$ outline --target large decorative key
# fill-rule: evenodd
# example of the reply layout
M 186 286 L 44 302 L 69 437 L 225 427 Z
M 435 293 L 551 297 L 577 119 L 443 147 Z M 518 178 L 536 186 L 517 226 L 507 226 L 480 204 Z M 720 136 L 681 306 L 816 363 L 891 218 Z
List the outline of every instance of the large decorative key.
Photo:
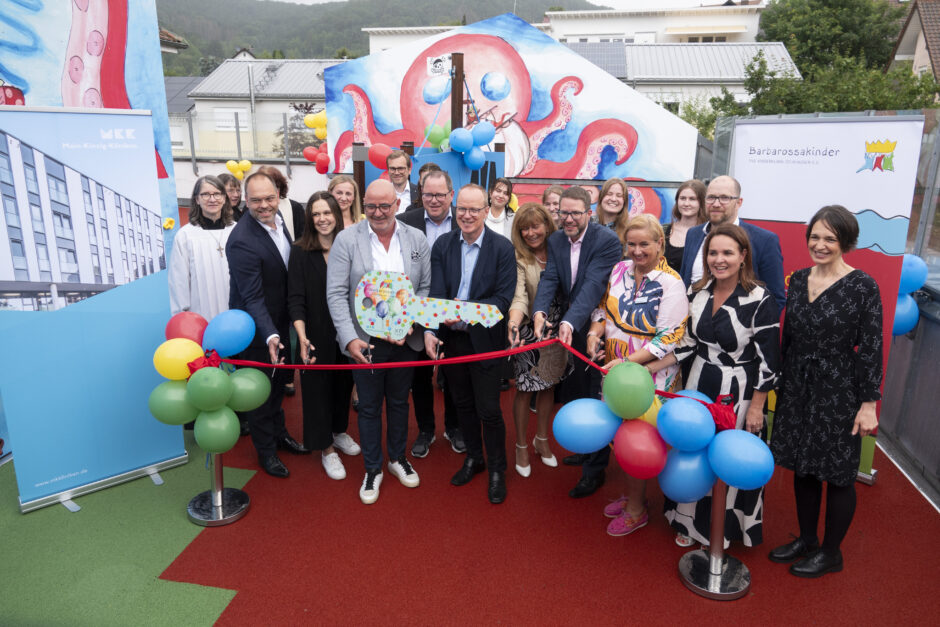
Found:
M 406 336 L 413 323 L 436 330 L 442 321 L 457 320 L 472 324 L 481 324 L 489 329 L 504 317 L 498 308 L 491 305 L 415 296 L 411 280 L 403 273 L 383 271 L 370 271 L 362 277 L 355 292 L 357 320 L 364 331 L 370 336 L 400 340 Z

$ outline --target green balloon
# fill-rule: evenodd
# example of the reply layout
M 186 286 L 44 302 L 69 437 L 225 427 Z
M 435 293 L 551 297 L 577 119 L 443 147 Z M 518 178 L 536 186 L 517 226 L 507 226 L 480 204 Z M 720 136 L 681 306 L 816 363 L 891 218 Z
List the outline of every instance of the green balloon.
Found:
M 194 421 L 200 410 L 193 406 L 187 399 L 187 392 L 186 381 L 180 380 L 164 381 L 152 391 L 149 397 L 148 404 L 150 412 L 158 421 L 171 425 L 180 425 Z
M 197 444 L 208 453 L 224 453 L 230 450 L 238 441 L 240 434 L 240 426 L 238 418 L 233 410 L 228 407 L 223 407 L 214 411 L 203 411 L 197 416 L 194 428 L 194 434 Z
M 233 392 L 233 385 L 229 375 L 220 369 L 212 367 L 203 367 L 190 376 L 187 386 L 187 398 L 192 405 L 203 411 L 214 411 L 226 405 Z
M 622 362 L 609 371 L 604 379 L 603 386 L 603 393 L 604 399 L 609 408 L 618 416 L 624 419 L 631 419 L 636 418 L 644 414 L 652 404 L 655 393 L 655 388 L 651 374 L 644 366 L 631 362 Z
M 443 128 L 445 134 L 448 138 L 452 130 L 451 125 L 451 121 L 447 120 Z
M 444 130 L 440 125 L 435 124 L 433 125 L 429 125 L 425 130 L 427 137 L 427 141 L 433 146 L 437 147 L 446 136 Z
M 446 152 L 450 150 L 450 148 L 449 139 L 445 138 L 445 139 L 441 141 L 438 147 L 441 153 L 442 152 Z
M 249 411 L 257 408 L 266 401 L 271 391 L 271 378 L 259 370 L 252 368 L 240 368 L 230 378 L 233 386 L 233 390 L 227 404 L 231 409 L 241 412 Z

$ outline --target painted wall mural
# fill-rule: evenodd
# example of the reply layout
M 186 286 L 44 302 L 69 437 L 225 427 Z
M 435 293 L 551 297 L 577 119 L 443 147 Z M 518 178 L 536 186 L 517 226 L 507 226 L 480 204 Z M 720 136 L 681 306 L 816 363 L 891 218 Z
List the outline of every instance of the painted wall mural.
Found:
M 427 127 L 449 121 L 450 97 L 429 105 L 423 94 L 440 83 L 441 78 L 429 75 L 428 59 L 454 52 L 463 52 L 466 87 L 473 102 L 466 117 L 466 128 L 486 120 L 498 129 L 494 141 L 506 144 L 505 174 L 512 177 L 605 179 L 615 175 L 630 180 L 682 181 L 692 177 L 696 132 L 693 127 L 514 15 L 506 14 L 326 69 L 325 74 L 329 140 L 336 171 L 349 170 L 352 142 L 383 143 L 396 147 L 404 141 L 415 141 L 416 151 L 434 149 L 423 143 Z M 632 207 L 659 215 L 672 205 L 671 191 L 633 187 Z M 539 195 L 544 185 L 520 185 L 516 191 L 520 197 Z

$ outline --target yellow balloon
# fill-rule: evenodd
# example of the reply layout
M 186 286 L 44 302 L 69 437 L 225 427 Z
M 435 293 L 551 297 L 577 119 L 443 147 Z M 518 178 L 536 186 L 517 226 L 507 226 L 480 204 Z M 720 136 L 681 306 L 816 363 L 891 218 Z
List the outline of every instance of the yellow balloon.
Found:
M 252 167 L 252 163 L 248 160 L 243 160 L 239 162 L 238 163 L 238 169 L 243 172 L 247 171 Z
M 326 139 L 327 135 L 327 129 L 324 127 L 318 127 L 314 129 L 315 136 L 319 139 L 322 140 Z
M 159 374 L 170 380 L 185 380 L 191 375 L 187 364 L 205 355 L 201 346 L 192 340 L 185 338 L 175 338 L 166 341 L 159 346 L 155 352 L 153 358 L 154 365 Z
M 234 160 L 228 160 L 226 163 L 226 167 L 233 175 L 237 172 L 239 168 L 238 166 L 238 162 Z
M 510 197 L 510 200 L 508 204 L 508 207 L 514 211 L 518 208 L 518 199 L 517 197 L 513 192 Z
M 662 405 L 662 403 L 659 396 L 654 396 L 653 402 L 647 411 L 642 415 L 637 418 L 655 427 L 657 426 L 657 418 L 658 412 Z
M 314 128 L 325 128 L 327 124 L 327 117 L 325 109 L 320 111 L 313 115 L 313 122 Z
M 244 172 L 241 170 L 237 170 L 233 172 L 233 176 L 237 179 L 239 180 L 243 180 L 244 176 Z
M 306 114 L 303 119 L 305 125 L 309 128 L 314 128 L 316 125 L 315 118 L 315 114 Z

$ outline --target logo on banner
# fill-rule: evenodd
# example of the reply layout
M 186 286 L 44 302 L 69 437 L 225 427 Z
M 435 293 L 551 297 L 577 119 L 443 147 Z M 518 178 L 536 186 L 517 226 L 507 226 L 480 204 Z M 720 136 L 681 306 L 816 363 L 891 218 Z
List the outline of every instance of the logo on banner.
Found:
M 864 164 L 855 172 L 858 173 L 864 171 L 894 171 L 893 161 L 894 157 L 894 152 L 898 142 L 885 140 L 883 141 L 865 142 Z

